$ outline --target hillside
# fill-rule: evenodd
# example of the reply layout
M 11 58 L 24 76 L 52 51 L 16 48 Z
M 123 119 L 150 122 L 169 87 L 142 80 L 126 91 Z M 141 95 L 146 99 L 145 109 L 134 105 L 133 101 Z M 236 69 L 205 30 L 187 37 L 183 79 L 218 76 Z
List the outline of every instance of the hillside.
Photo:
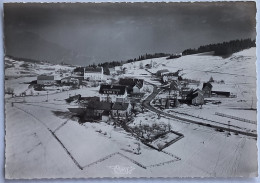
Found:
M 257 107 L 256 106 L 256 72 L 255 68 L 256 60 L 256 47 L 238 52 L 234 54 L 228 58 L 222 58 L 222 57 L 204 54 L 198 54 L 183 56 L 179 58 L 168 60 L 164 57 L 155 59 L 151 59 L 140 61 L 133 63 L 124 64 L 123 67 L 127 68 L 127 75 L 131 75 L 142 76 L 148 80 L 146 81 L 150 81 L 150 79 L 144 76 L 150 74 L 149 72 L 155 73 L 159 70 L 163 69 L 167 69 L 172 72 L 176 72 L 178 70 L 182 70 L 181 75 L 183 78 L 196 80 L 201 82 L 199 86 L 194 85 L 194 89 L 195 88 L 199 87 L 201 90 L 203 82 L 208 82 L 211 76 L 216 81 L 212 83 L 213 87 L 213 90 L 229 91 L 236 95 L 239 100 L 243 100 L 247 107 L 251 106 L 253 101 L 253 108 Z M 154 68 L 148 69 L 149 73 L 143 69 L 140 69 L 140 64 L 144 66 L 152 62 L 154 63 Z M 223 80 L 225 84 L 220 83 L 221 80 Z

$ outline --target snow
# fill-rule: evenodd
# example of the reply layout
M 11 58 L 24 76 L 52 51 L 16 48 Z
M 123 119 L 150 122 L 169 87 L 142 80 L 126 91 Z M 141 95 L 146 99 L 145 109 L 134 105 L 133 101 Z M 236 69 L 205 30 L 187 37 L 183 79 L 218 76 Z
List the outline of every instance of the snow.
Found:
M 120 128 L 102 122 L 98 123 L 86 123 L 81 125 L 70 117 L 68 108 L 77 106 L 76 103 L 67 104 L 64 99 L 71 95 L 80 94 L 84 97 L 97 95 L 99 87 L 86 88 L 84 87 L 79 89 L 49 94 L 47 103 L 46 95 L 6 98 L 5 104 L 6 124 L 6 164 L 5 175 L 7 179 L 50 178 L 67 178 L 112 177 L 222 177 L 252 177 L 257 176 L 257 150 L 255 138 L 239 134 L 227 135 L 227 132 L 219 132 L 211 128 L 164 117 L 159 118 L 155 113 L 148 111 L 137 115 L 131 125 L 162 123 L 171 125 L 173 131 L 183 134 L 185 136 L 161 151 L 155 150 L 143 144 L 129 133 Z M 220 57 L 201 55 L 190 55 L 171 60 L 164 58 L 151 59 L 155 62 L 155 67 L 149 71 L 155 72 L 160 69 L 168 68 L 172 71 L 182 69 L 182 77 L 200 80 L 201 84 L 212 76 L 217 81 L 224 80 L 225 84 L 214 83 L 213 90 L 217 89 L 228 90 L 236 94 L 238 98 L 210 98 L 214 100 L 219 100 L 223 103 L 218 105 L 208 104 L 204 105 L 202 109 L 198 107 L 184 105 L 178 108 L 165 110 L 169 113 L 184 116 L 175 112 L 187 113 L 196 117 L 189 116 L 189 120 L 198 117 L 202 117 L 224 123 L 228 121 L 242 129 L 256 130 L 256 125 L 214 115 L 218 112 L 256 121 L 256 111 L 247 109 L 255 106 L 256 97 L 255 90 L 255 59 L 255 47 L 235 54 L 229 58 L 224 59 Z M 136 62 L 136 67 L 126 64 L 128 74 L 144 79 L 148 82 L 159 85 L 159 82 L 154 80 L 145 70 L 137 68 L 141 62 L 144 64 L 152 62 L 150 60 Z M 28 86 L 20 83 L 31 80 L 31 77 L 15 75 L 15 77 L 11 77 L 13 71 L 10 70 L 10 78 L 6 80 L 5 87 L 14 87 L 17 93 L 27 90 Z M 112 170 L 114 166 L 133 168 L 132 172 L 128 174 L 119 174 Z M 140 154 L 138 154 L 137 144 L 140 144 Z M 147 84 L 144 85 L 151 90 L 151 85 Z M 52 66 L 57 69 L 64 66 Z M 47 69 L 36 73 L 47 72 Z M 42 64 L 43 67 L 48 68 L 48 65 Z M 14 64 L 19 68 L 19 63 Z M 60 115 L 54 114 L 58 111 Z

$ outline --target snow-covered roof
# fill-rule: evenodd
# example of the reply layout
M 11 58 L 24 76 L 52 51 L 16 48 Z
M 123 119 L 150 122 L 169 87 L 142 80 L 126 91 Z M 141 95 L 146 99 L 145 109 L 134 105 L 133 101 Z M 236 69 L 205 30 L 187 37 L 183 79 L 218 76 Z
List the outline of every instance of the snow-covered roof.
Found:
M 102 72 L 102 69 L 104 68 L 100 67 L 94 67 L 96 68 L 92 67 L 86 67 L 85 69 L 85 73 L 93 73 Z
M 120 85 L 106 85 L 102 84 L 100 87 L 99 93 L 102 94 L 111 94 L 120 95 L 124 95 L 126 91 L 126 86 Z

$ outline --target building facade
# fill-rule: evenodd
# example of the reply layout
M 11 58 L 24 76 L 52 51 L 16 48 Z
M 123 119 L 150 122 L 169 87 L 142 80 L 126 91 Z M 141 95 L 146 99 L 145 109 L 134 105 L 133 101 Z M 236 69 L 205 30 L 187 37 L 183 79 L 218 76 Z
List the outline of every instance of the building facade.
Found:
M 55 83 L 54 76 L 40 75 L 37 77 L 37 84 L 46 85 L 51 85 Z
M 127 95 L 126 86 L 120 85 L 106 85 L 102 84 L 99 91 L 100 101 L 109 102 L 113 102 L 111 103 L 118 102 L 127 102 Z
M 93 67 L 88 67 L 84 68 L 84 78 L 85 80 L 98 81 L 103 80 L 103 76 L 104 72 L 103 71 L 103 67 L 91 68 Z
M 112 116 L 115 118 L 128 118 L 126 117 L 130 116 L 131 112 L 131 105 L 128 103 L 123 103 L 117 102 L 113 104 L 112 109 Z

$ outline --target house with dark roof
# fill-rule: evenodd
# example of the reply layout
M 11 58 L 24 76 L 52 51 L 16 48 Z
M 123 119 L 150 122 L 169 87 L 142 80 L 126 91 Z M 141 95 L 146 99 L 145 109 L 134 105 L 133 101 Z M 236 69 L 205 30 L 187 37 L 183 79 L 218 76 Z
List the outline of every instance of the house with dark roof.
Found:
M 126 86 L 120 85 L 111 85 L 103 84 L 100 86 L 99 93 L 100 97 L 100 101 L 113 102 L 127 102 L 127 93 Z
M 197 90 L 193 90 L 187 95 L 186 100 L 188 104 L 197 105 L 203 105 L 204 103 L 204 99 L 203 92 L 199 89 L 195 89 Z
M 109 116 L 109 114 L 112 108 L 112 103 L 108 102 L 104 102 L 96 101 L 93 100 L 91 101 L 87 104 L 86 110 L 87 109 L 86 113 L 85 111 L 84 119 L 88 119 L 95 118 L 101 120 L 103 115 L 103 114 L 107 116 Z
M 46 85 L 51 85 L 55 83 L 54 76 L 50 75 L 52 76 L 46 75 L 41 75 L 37 76 L 37 84 Z
M 161 69 L 163 70 L 159 70 L 156 72 L 156 76 L 160 77 L 166 75 L 170 73 L 168 69 Z
M 112 111 L 111 112 L 113 117 L 118 118 L 124 118 L 129 116 L 131 111 L 131 105 L 128 103 L 115 102 L 112 107 Z
M 128 94 L 133 93 L 141 93 L 143 89 L 144 81 L 143 79 L 126 78 L 120 78 L 119 83 L 119 84 L 127 87 L 127 90 Z
M 103 67 L 87 67 L 85 68 L 84 69 L 84 78 L 85 80 L 98 81 L 103 80 Z
M 68 108 L 70 112 L 74 113 L 78 115 L 82 116 L 84 121 L 95 121 L 100 120 L 105 121 L 109 120 L 110 110 L 111 112 L 112 106 L 113 104 L 109 102 L 101 102 L 95 98 L 94 97 L 90 98 L 82 97 L 82 100 L 88 100 L 88 102 L 84 103 L 85 104 L 80 106 L 82 107 L 74 108 Z
M 222 91 L 211 91 L 211 93 L 213 96 L 222 97 L 230 97 L 231 95 L 231 93 L 230 92 Z
M 210 82 L 206 82 L 208 83 L 203 83 L 202 91 L 204 92 L 204 97 L 206 98 L 210 98 L 211 96 L 213 86 L 212 85 Z

